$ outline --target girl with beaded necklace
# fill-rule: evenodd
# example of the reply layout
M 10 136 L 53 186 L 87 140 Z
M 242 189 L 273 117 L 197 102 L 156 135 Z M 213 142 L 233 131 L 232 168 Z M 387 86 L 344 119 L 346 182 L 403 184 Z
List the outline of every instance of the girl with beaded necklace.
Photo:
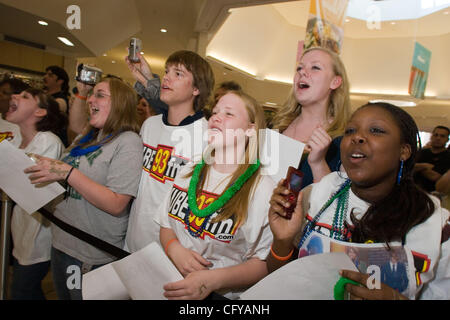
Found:
M 272 238 L 266 213 L 268 209 L 267 194 L 273 190 L 275 183 L 269 176 L 260 176 L 260 163 L 257 158 L 258 150 L 258 132 L 265 127 L 265 122 L 263 110 L 254 99 L 241 91 L 228 91 L 216 103 L 212 109 L 212 114 L 208 121 L 208 145 L 200 163 L 187 165 L 174 181 L 174 186 L 159 210 L 160 238 L 162 247 L 185 279 L 164 285 L 165 296 L 170 299 L 204 299 L 213 291 L 232 299 L 237 297 L 240 290 L 255 283 L 267 274 L 265 262 Z
M 425 193 L 414 184 L 412 175 L 417 147 L 418 129 L 412 117 L 400 108 L 386 103 L 375 103 L 362 106 L 353 115 L 347 125 L 341 145 L 341 160 L 346 173 L 335 172 L 326 176 L 318 183 L 303 191 L 298 199 L 294 214 L 290 220 L 286 219 L 284 209 L 287 205 L 282 196 L 288 192 L 280 183 L 273 193 L 269 213 L 269 220 L 274 239 L 267 261 L 269 273 L 285 264 L 290 260 L 296 248 L 302 249 L 309 236 L 318 233 L 334 241 L 361 243 L 370 248 L 372 243 L 384 243 L 388 251 L 396 243 L 400 246 L 407 246 L 412 252 L 414 264 L 409 266 L 415 273 L 415 278 L 410 276 L 408 297 L 382 283 L 380 289 L 368 289 L 366 285 L 369 276 L 361 273 L 345 270 L 341 271 L 342 276 L 359 283 L 359 285 L 347 284 L 346 289 L 352 299 L 449 299 L 450 295 L 448 265 L 450 261 L 450 243 L 444 235 L 449 226 L 448 222 L 449 212 L 441 207 L 437 199 Z

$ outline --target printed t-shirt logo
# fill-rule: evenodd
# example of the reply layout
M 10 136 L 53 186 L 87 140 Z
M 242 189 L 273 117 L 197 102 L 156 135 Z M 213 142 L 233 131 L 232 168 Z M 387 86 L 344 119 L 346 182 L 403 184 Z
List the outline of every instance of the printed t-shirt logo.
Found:
M 0 132 L 0 142 L 1 142 L 6 139 L 7 141 L 11 141 L 14 137 L 14 136 L 13 132 L 8 131 L 6 132 Z
M 144 146 L 143 169 L 148 172 L 150 176 L 160 182 L 165 183 L 166 180 L 173 181 L 176 176 L 179 169 L 190 160 L 181 156 L 175 155 L 174 147 L 162 145 L 159 145 L 155 148 L 151 146 L 145 145 Z
M 193 215 L 188 205 L 188 197 L 187 190 L 177 185 L 174 185 L 171 191 L 170 201 L 168 213 L 169 217 L 174 219 L 181 223 L 183 223 L 186 229 L 189 228 L 191 232 L 200 233 L 198 238 L 204 240 L 206 236 L 219 241 L 227 243 L 230 243 L 233 239 L 238 226 L 231 218 L 226 220 L 213 223 L 210 222 L 219 214 L 216 212 L 212 214 L 209 220 L 203 228 L 202 227 L 206 218 L 201 218 Z M 219 195 L 205 191 L 203 191 L 197 199 L 197 204 L 200 209 L 204 209 L 217 199 Z M 189 216 L 189 225 L 186 226 L 185 219 L 187 213 Z

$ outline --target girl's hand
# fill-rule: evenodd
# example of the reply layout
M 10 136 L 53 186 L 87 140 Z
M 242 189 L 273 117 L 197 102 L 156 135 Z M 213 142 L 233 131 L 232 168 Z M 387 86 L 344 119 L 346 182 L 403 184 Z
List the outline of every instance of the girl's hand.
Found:
M 164 296 L 170 300 L 204 300 L 213 290 L 211 282 L 211 271 L 207 270 L 202 270 L 200 271 L 196 271 L 189 274 L 184 279 L 179 281 L 166 284 L 163 288 L 165 291 Z
M 77 84 L 78 93 L 80 96 L 87 97 L 89 93 L 93 88 L 94 86 L 83 83 L 79 81 L 77 81 L 76 86 Z
M 177 241 L 169 246 L 167 254 L 181 274 L 185 277 L 191 273 L 196 271 L 203 270 L 207 270 L 213 264 L 201 256 L 201 255 L 194 251 L 186 248 Z
M 319 125 L 313 132 L 307 144 L 307 148 L 305 148 L 309 151 L 308 160 L 308 164 L 312 167 L 319 164 L 323 161 L 325 161 L 325 157 L 328 149 L 332 141 L 332 139 L 328 134 L 324 128 Z
M 23 173 L 30 174 L 29 178 L 32 184 L 37 184 L 42 183 L 53 182 L 63 180 L 66 178 L 69 172 L 72 167 L 68 164 L 59 160 L 48 158 L 34 154 L 29 154 L 36 159 L 36 165 L 30 167 L 25 169 Z
M 292 205 L 283 197 L 289 194 L 290 191 L 283 185 L 285 179 L 282 179 L 274 190 L 270 201 L 269 216 L 269 223 L 275 240 L 279 240 L 287 244 L 291 244 L 295 236 L 301 228 L 302 222 L 304 218 L 304 215 L 301 204 L 302 198 L 302 193 L 300 192 L 296 204 L 291 204 L 296 206 L 291 218 L 287 219 L 285 209 L 290 207 Z
M 370 275 L 348 270 L 342 270 L 340 274 L 344 277 L 360 283 L 363 286 L 358 286 L 348 283 L 345 287 L 346 291 L 350 294 L 350 299 L 353 300 L 408 300 L 408 298 L 401 294 L 396 290 L 382 283 L 381 282 L 380 289 L 367 289 L 367 282 Z

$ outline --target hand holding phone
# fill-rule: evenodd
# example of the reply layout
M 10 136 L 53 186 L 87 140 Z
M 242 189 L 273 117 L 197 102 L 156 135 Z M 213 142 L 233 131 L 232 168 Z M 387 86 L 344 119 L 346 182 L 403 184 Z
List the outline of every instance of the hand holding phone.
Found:
M 295 169 L 294 167 L 290 166 L 288 169 L 287 175 L 285 180 L 284 185 L 290 192 L 289 194 L 285 196 L 285 200 L 289 202 L 290 206 L 285 209 L 286 213 L 286 218 L 290 220 L 295 209 L 298 196 L 300 192 L 302 186 L 303 174 L 300 170 Z
M 140 39 L 136 38 L 131 38 L 129 48 L 129 53 L 128 58 L 131 63 L 139 63 L 140 61 L 139 57 L 137 55 L 142 49 L 142 42 Z

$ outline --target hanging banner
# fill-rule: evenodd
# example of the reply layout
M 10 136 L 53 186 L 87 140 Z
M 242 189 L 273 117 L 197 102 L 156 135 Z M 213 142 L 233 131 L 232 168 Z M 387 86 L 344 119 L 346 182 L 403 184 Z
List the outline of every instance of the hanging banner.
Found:
M 341 51 L 344 33 L 343 27 L 345 22 L 346 12 L 348 4 L 348 0 L 310 0 L 310 7 L 309 16 L 305 39 L 305 50 L 311 47 L 325 47 L 339 54 Z
M 300 62 L 304 49 L 304 41 L 298 41 L 298 46 L 296 60 L 296 68 L 297 68 Z
M 415 46 L 412 65 L 409 83 L 408 91 L 410 95 L 416 98 L 420 99 L 424 99 L 427 81 L 431 58 L 431 51 L 427 49 L 417 42 L 415 42 Z

